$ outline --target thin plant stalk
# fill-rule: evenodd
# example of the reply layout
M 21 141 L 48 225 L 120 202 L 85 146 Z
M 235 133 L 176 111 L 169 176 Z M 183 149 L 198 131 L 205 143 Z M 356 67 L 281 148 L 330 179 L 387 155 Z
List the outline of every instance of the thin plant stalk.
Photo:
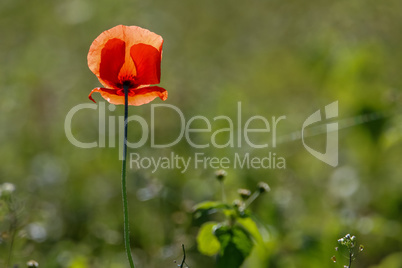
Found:
M 246 200 L 244 208 L 247 208 L 252 202 L 256 200 L 256 199 L 260 194 L 260 192 L 258 191 L 256 191 Z
M 134 268 L 134 264 L 133 259 L 131 254 L 130 239 L 129 221 L 128 210 L 127 192 L 126 183 L 126 166 L 127 144 L 127 132 L 128 126 L 127 122 L 128 114 L 128 93 L 129 85 L 123 85 L 125 97 L 124 124 L 124 142 L 123 147 L 122 170 L 122 178 L 121 176 L 122 184 L 122 196 L 123 202 L 124 224 L 124 239 L 126 254 L 131 268 Z
M 182 262 L 181 263 L 179 267 L 181 268 L 185 268 L 184 267 L 186 256 L 186 254 L 184 244 L 182 244 L 183 256 Z
M 13 203 L 12 196 L 10 196 L 8 201 L 9 203 L 9 209 L 11 216 L 11 221 L 9 229 L 9 231 L 11 234 L 11 240 L 8 254 L 6 266 L 7 268 L 10 267 L 11 262 L 12 258 L 14 244 L 16 233 L 17 225 L 18 225 L 16 212 Z
M 221 194 L 222 202 L 225 203 L 226 203 L 226 197 L 225 193 L 224 184 L 223 180 L 220 181 L 221 190 Z
M 352 261 L 353 257 L 353 253 L 354 252 L 350 251 L 349 256 L 349 263 L 348 268 L 351 268 Z
M 11 240 L 9 250 L 7 261 L 6 267 L 10 267 L 11 259 L 12 259 L 12 255 L 14 243 L 16 232 L 15 230 L 12 230 Z

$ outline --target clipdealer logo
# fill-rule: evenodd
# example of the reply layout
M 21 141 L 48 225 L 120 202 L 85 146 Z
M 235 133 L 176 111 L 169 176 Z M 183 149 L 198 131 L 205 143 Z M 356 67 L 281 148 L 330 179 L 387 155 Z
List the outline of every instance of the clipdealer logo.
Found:
M 135 142 L 127 141 L 127 147 L 133 149 L 143 147 L 148 141 L 151 148 L 171 148 L 184 139 L 192 148 L 201 149 L 210 147 L 219 148 L 242 148 L 246 146 L 253 149 L 276 148 L 277 144 L 277 126 L 287 119 L 285 115 L 269 118 L 259 115 L 255 115 L 248 118 L 242 118 L 242 103 L 237 102 L 237 116 L 233 119 L 225 115 L 218 115 L 211 120 L 204 116 L 200 115 L 193 116 L 187 120 L 182 112 L 178 107 L 168 104 L 151 104 L 151 116 L 149 124 L 143 117 L 136 115 L 129 116 L 127 123 L 134 121 L 140 125 L 140 139 Z M 124 120 L 123 116 L 106 116 L 106 106 L 104 101 L 97 104 L 78 104 L 67 113 L 64 125 L 66 136 L 70 143 L 80 148 L 108 147 L 112 148 L 116 147 L 116 136 L 118 140 L 119 149 L 123 147 L 123 136 Z M 158 157 L 144 157 L 136 153 L 130 153 L 130 166 L 147 169 L 152 168 L 154 173 L 158 168 L 177 168 L 185 172 L 192 161 L 194 168 L 230 168 L 230 163 L 233 168 L 286 168 L 285 158 L 269 151 L 265 157 L 254 157 L 247 153 L 242 154 L 236 153 L 231 157 L 207 157 L 202 153 L 197 153 L 186 158 L 182 156 L 176 155 L 172 152 L 170 156 Z M 308 146 L 305 141 L 305 131 L 310 125 L 318 123 L 323 120 L 334 118 L 338 116 L 338 101 L 325 106 L 325 118 L 322 119 L 320 109 L 308 117 L 303 124 L 301 134 L 303 145 L 310 154 L 327 164 L 335 167 L 338 163 L 338 123 L 330 123 L 326 125 L 326 149 L 324 154 Z M 73 135 L 72 126 L 74 115 L 85 109 L 98 110 L 99 124 L 99 135 L 97 141 L 87 142 L 80 141 Z M 157 112 L 166 112 L 162 109 L 169 109 L 177 114 L 180 128 L 180 133 L 175 140 L 165 144 L 157 144 L 154 124 Z M 252 139 L 252 133 L 267 133 L 268 140 L 258 143 Z M 209 142 L 201 144 L 196 142 L 195 135 L 210 135 Z M 228 127 L 212 131 L 212 126 L 217 121 L 224 122 Z M 194 128 L 194 122 L 202 122 L 205 128 Z M 218 143 L 223 140 L 218 137 L 226 133 L 227 140 L 223 143 Z M 116 105 L 110 104 L 107 109 L 113 112 Z M 259 122 L 260 128 L 251 128 L 254 122 Z M 119 129 L 116 134 L 116 123 Z M 105 141 L 108 136 L 108 142 Z
M 325 153 L 322 153 L 311 148 L 305 142 L 305 128 L 315 123 L 320 122 L 324 120 L 321 115 L 321 111 L 318 110 L 308 117 L 303 124 L 301 134 L 302 132 L 302 139 L 303 145 L 307 151 L 318 159 L 329 165 L 334 167 L 338 166 L 338 133 L 339 129 L 338 122 L 327 123 L 325 132 L 326 136 L 326 146 Z M 336 118 L 338 117 L 338 100 L 332 103 L 325 106 L 324 112 L 325 116 L 325 120 Z

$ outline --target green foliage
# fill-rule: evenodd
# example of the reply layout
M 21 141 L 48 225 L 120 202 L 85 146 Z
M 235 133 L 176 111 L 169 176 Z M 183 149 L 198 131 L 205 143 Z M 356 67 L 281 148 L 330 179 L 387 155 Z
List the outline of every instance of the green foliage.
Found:
M 226 267 L 235 268 L 240 266 L 249 255 L 254 245 L 253 239 L 249 231 L 238 225 L 231 226 L 219 224 L 214 222 L 208 222 L 202 225 L 197 236 L 198 251 L 208 256 L 217 255 L 217 267 Z M 256 233 L 254 234 L 258 235 L 260 234 Z
M 341 246 L 341 248 L 336 247 L 336 251 L 340 251 L 341 253 L 346 250 L 347 254 L 348 264 L 343 266 L 345 268 L 351 268 L 353 262 L 356 258 L 358 253 L 362 252 L 364 250 L 364 246 L 362 245 L 359 246 L 357 250 L 356 245 L 356 237 L 353 235 L 348 234 L 343 237 L 339 239 L 338 238 L 338 242 Z M 333 256 L 332 259 L 335 263 L 337 261 L 335 256 Z
M 232 208 L 230 205 L 220 202 L 211 201 L 207 201 L 197 204 L 193 209 L 198 213 L 203 213 L 201 214 L 207 213 L 211 213 L 217 210 L 231 209 Z
M 208 221 L 202 225 L 198 233 L 197 238 L 198 250 L 203 254 L 208 256 L 217 255 L 216 262 L 218 268 L 236 268 L 240 267 L 251 252 L 255 243 L 264 243 L 261 235 L 256 223 L 252 218 L 252 214 L 247 208 L 259 195 L 265 192 L 269 189 L 268 185 L 260 182 L 255 192 L 251 196 L 251 191 L 244 189 L 238 190 L 238 194 L 242 197 L 243 201 L 235 200 L 234 204 L 230 205 L 223 202 L 208 201 L 195 205 L 193 214 L 195 218 L 201 217 L 219 212 L 225 216 L 225 220 L 220 223 Z M 222 195 L 224 195 L 223 185 L 221 176 L 216 178 L 221 182 L 222 191 Z
M 260 243 L 262 246 L 264 243 L 263 238 L 258 228 L 257 223 L 250 217 L 252 216 L 248 216 L 246 217 L 240 217 L 236 220 L 239 225 L 247 231 L 255 241 L 256 243 Z
M 253 245 L 251 238 L 245 230 L 238 226 L 217 226 L 214 232 L 220 243 L 221 247 L 220 252 L 217 257 L 217 268 L 235 268 L 240 267 L 243 262 L 249 255 L 252 249 Z
M 221 248 L 220 242 L 215 235 L 214 230 L 218 225 L 216 222 L 208 222 L 204 224 L 203 224 L 200 229 L 197 236 L 197 240 L 198 250 L 203 254 L 208 256 L 212 256 L 218 253 Z

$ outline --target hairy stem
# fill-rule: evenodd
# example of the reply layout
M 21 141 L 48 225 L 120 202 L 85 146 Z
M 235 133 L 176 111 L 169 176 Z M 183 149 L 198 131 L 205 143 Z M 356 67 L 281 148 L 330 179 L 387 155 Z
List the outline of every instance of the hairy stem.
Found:
M 131 268 L 134 268 L 134 264 L 131 253 L 130 240 L 129 220 L 128 211 L 127 191 L 126 184 L 126 166 L 127 144 L 127 131 L 128 125 L 127 127 L 128 109 L 128 86 L 124 85 L 125 100 L 124 121 L 124 142 L 123 147 L 122 170 L 122 178 L 121 176 L 122 184 L 122 197 L 123 201 L 124 223 L 124 240 L 127 257 Z
M 259 191 L 255 191 L 246 201 L 245 203 L 245 207 L 243 208 L 247 208 L 252 202 L 256 200 L 256 199 L 260 194 L 260 192 Z
M 353 253 L 354 252 L 350 251 L 349 256 L 349 263 L 348 268 L 351 268 L 352 261 L 353 257 Z

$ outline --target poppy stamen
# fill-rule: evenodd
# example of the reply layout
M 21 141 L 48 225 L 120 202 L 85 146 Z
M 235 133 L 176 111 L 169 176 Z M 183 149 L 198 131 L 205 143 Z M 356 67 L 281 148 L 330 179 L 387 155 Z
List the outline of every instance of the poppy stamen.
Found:
M 130 87 L 131 85 L 131 81 L 129 80 L 125 80 L 125 82 L 124 80 L 122 84 L 124 88 L 125 85 L 126 87 Z

